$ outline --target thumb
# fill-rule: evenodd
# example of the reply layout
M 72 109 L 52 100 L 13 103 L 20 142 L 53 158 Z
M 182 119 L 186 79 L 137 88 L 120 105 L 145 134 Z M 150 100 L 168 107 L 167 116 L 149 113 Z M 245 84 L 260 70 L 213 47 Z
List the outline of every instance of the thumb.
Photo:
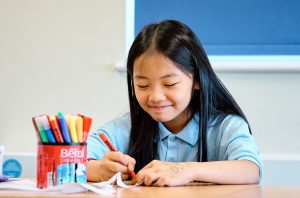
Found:
M 128 185 L 135 185 L 137 182 L 136 177 L 132 178 L 129 182 L 128 180 Z

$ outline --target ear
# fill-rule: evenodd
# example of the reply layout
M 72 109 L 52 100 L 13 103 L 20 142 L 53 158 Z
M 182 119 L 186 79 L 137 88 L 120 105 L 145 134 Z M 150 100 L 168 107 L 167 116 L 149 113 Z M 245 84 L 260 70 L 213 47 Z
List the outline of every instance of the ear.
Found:
M 195 83 L 194 81 L 194 86 L 192 87 L 196 90 L 199 90 L 200 88 L 199 82 L 197 80 Z

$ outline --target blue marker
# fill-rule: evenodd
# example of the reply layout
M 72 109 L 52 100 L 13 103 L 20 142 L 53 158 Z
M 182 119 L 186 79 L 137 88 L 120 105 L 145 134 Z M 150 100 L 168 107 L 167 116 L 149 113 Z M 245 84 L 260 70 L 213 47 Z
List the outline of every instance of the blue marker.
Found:
M 45 115 L 40 118 L 42 122 L 43 127 L 46 133 L 47 137 L 49 141 L 50 142 L 52 143 L 56 143 L 56 141 L 53 134 L 52 129 L 51 131 L 50 125 L 48 120 L 47 115 Z
M 68 126 L 64 117 L 63 113 L 61 112 L 59 112 L 58 115 L 60 125 L 63 135 L 64 141 L 67 143 L 71 143 L 70 132 L 69 134 Z

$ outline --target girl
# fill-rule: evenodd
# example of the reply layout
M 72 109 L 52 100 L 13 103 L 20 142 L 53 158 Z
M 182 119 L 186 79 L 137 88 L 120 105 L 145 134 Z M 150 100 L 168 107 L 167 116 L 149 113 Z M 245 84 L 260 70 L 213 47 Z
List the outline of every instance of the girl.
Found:
M 103 181 L 108 179 L 117 172 L 122 172 L 122 178 L 127 180 L 129 171 L 133 170 L 137 173 L 132 181 L 141 182 L 145 185 L 166 186 L 178 186 L 194 181 L 201 181 L 222 184 L 251 184 L 259 182 L 262 171 L 262 165 L 258 149 L 252 136 L 248 122 L 241 109 L 214 72 L 200 42 L 190 28 L 180 22 L 172 20 L 167 20 L 157 24 L 151 24 L 145 27 L 137 36 L 129 52 L 127 66 L 127 76 L 130 107 L 130 113 L 105 124 L 96 132 L 90 135 L 88 141 L 88 156 L 94 159 L 87 163 L 87 177 L 89 181 Z M 120 152 L 109 152 L 99 137 L 99 133 L 105 133 Z

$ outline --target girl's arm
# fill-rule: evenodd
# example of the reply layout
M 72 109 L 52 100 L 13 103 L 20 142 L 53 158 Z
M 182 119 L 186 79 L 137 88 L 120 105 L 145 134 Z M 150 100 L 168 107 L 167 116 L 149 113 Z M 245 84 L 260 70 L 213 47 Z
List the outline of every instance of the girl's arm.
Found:
M 210 162 L 193 162 L 171 163 L 154 160 L 142 169 L 136 176 L 137 183 L 143 181 L 145 185 L 168 186 L 175 186 L 184 185 L 190 182 L 195 181 L 199 181 L 215 183 L 220 184 L 255 184 L 259 182 L 259 169 L 257 165 L 251 161 L 245 160 L 218 161 Z
M 246 160 L 228 160 L 230 161 L 225 161 L 205 162 L 201 163 L 197 162 L 190 162 L 190 169 L 190 171 L 188 166 L 186 171 L 189 172 L 193 181 L 202 181 L 215 183 L 222 184 L 257 184 L 259 181 L 259 168 L 254 162 Z

